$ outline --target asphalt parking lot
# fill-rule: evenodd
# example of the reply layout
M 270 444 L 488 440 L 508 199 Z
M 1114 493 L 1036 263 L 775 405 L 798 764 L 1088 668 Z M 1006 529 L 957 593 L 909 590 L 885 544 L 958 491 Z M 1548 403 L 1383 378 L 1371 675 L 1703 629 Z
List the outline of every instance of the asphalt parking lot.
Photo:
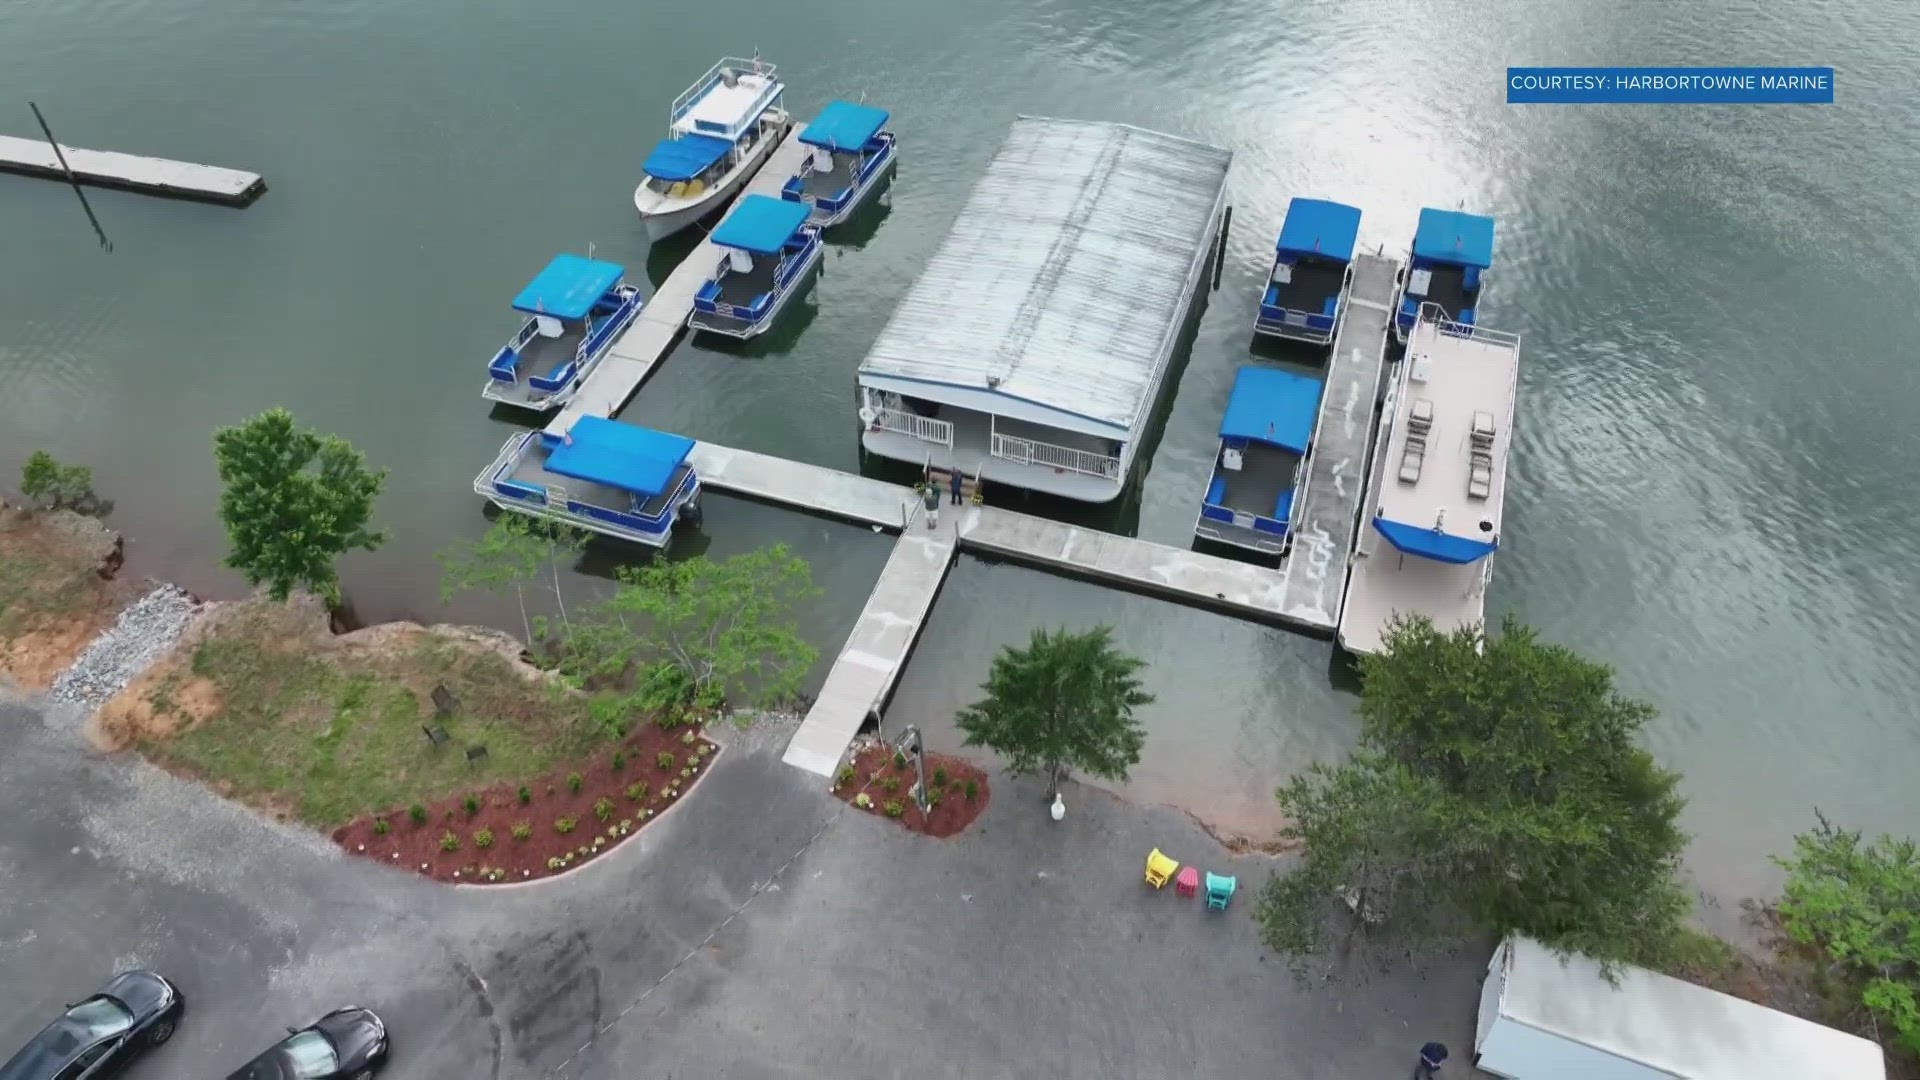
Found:
M 0 703 L 0 1057 L 119 968 L 148 965 L 177 981 L 190 1004 L 177 1036 L 127 1073 L 131 1077 L 221 1078 L 284 1031 L 340 1004 L 362 1004 L 385 1015 L 394 1039 L 393 1080 L 875 1076 L 1403 1078 L 1420 1043 L 1437 1037 L 1467 1056 L 1482 959 L 1467 956 L 1362 979 L 1305 986 L 1259 947 L 1247 900 L 1273 864 L 1262 858 L 1233 859 L 1183 814 L 1076 788 L 1066 821 L 1050 822 L 1035 787 L 998 778 L 993 804 L 969 832 L 948 841 L 924 840 L 830 798 L 813 778 L 778 763 L 779 731 L 743 738 L 723 752 L 689 799 L 620 850 L 561 879 L 506 889 L 450 889 L 343 854 L 313 834 L 271 823 L 126 756 L 100 756 L 77 736 L 78 717 L 31 702 Z M 1140 884 L 1139 864 L 1155 844 L 1184 860 L 1240 874 L 1243 893 L 1225 916 Z

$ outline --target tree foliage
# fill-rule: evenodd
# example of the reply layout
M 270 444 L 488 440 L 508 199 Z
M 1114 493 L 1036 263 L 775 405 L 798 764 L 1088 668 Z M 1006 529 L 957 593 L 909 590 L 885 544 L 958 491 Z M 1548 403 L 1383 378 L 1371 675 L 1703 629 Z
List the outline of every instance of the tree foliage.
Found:
M 644 566 L 621 569 L 616 594 L 575 618 L 561 646 L 563 671 L 586 683 L 632 683 L 634 708 L 674 711 L 688 705 L 714 709 L 734 700 L 766 705 L 794 697 L 819 654 L 804 639 L 795 620 L 798 607 L 819 595 L 807 564 L 782 544 L 716 562 L 704 556 L 678 561 L 658 559 Z
M 442 568 L 441 597 L 444 602 L 459 592 L 476 589 L 496 594 L 511 588 L 517 600 L 527 643 L 532 644 L 536 635 L 525 601 L 525 589 L 545 570 L 551 581 L 545 587 L 553 593 L 564 623 L 566 619 L 565 600 L 558 567 L 562 557 L 571 557 L 584 547 L 588 535 L 581 530 L 528 518 L 520 514 L 502 513 L 478 541 L 460 541 L 435 556 Z
M 334 560 L 350 548 L 373 550 L 384 540 L 381 533 L 368 527 L 374 501 L 383 487 L 386 471 L 369 471 L 360 453 L 341 437 L 296 428 L 291 412 L 275 407 L 237 426 L 221 428 L 215 434 L 216 463 L 223 486 L 219 512 L 231 542 L 226 564 L 243 572 L 251 585 L 267 584 L 272 598 L 283 601 L 295 586 L 304 588 L 335 604 L 340 600 Z
M 1892 1028 L 1902 1048 L 1920 1054 L 1920 851 L 1911 839 L 1896 840 L 1886 835 L 1865 844 L 1861 832 L 1835 828 L 1822 815 L 1815 830 L 1796 837 L 1793 857 L 1777 860 L 1789 875 L 1779 910 L 1787 932 L 1795 941 L 1817 948 L 1851 984 L 1861 1004 Z
M 1009 773 L 1046 772 L 1051 797 L 1069 769 L 1120 782 L 1140 759 L 1145 734 L 1133 711 L 1154 701 L 1135 675 L 1145 662 L 1121 652 L 1112 645 L 1110 626 L 1099 626 L 1084 632 L 1035 630 L 1026 648 L 1006 647 L 991 663 L 984 698 L 960 711 L 956 719 L 967 746 L 985 746 L 1007 758 Z
M 1658 766 L 1634 740 L 1654 710 L 1614 691 L 1611 670 L 1538 638 L 1509 618 L 1497 638 L 1473 628 L 1443 634 L 1422 618 L 1390 627 L 1381 654 L 1364 658 L 1360 748 L 1344 765 L 1312 767 L 1278 791 L 1288 839 L 1305 845 L 1301 867 L 1268 883 L 1258 910 L 1269 946 L 1296 956 L 1323 951 L 1337 924 L 1348 927 L 1347 946 L 1398 946 L 1515 932 L 1607 962 L 1658 962 L 1673 947 L 1690 903 L 1676 876 L 1686 837 L 1679 828 L 1678 775 Z
M 84 514 L 95 515 L 111 512 L 111 504 L 99 498 L 92 489 L 92 475 L 90 467 L 82 465 L 63 465 L 43 449 L 30 455 L 22 470 L 21 493 L 36 507 L 42 509 L 70 509 Z

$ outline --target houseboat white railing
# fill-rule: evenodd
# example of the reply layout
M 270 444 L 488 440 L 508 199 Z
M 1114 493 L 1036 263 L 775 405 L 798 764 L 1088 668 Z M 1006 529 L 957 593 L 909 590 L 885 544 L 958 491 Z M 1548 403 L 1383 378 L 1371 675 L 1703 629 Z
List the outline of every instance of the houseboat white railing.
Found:
M 757 58 L 725 57 L 714 64 L 704 75 L 675 98 L 670 107 L 670 126 L 678 124 L 713 87 L 741 74 L 754 74 L 766 78 L 768 90 L 778 86 L 775 78 L 776 66 Z M 726 134 L 737 135 L 739 130 L 731 129 Z M 770 93 L 763 93 L 770 100 L 774 95 Z M 757 116 L 757 110 L 751 116 Z
M 1090 452 L 1007 435 L 996 431 L 991 434 L 990 451 L 991 456 L 1022 464 L 1035 464 L 1082 474 L 1112 479 L 1119 475 L 1120 459 Z
M 953 426 L 950 422 L 920 415 L 911 411 L 868 407 L 873 419 L 868 425 L 870 429 L 887 431 L 951 448 L 953 444 Z

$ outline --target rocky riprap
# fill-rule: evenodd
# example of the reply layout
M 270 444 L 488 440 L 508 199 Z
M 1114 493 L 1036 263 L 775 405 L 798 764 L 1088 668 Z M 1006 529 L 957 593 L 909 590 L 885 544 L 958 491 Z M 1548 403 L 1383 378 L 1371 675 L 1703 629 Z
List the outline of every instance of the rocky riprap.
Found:
M 49 694 L 56 700 L 79 705 L 88 713 L 100 707 L 170 649 L 195 618 L 201 605 L 193 596 L 171 585 L 160 585 L 122 611 L 114 625 L 94 640 L 80 657 L 56 678 Z

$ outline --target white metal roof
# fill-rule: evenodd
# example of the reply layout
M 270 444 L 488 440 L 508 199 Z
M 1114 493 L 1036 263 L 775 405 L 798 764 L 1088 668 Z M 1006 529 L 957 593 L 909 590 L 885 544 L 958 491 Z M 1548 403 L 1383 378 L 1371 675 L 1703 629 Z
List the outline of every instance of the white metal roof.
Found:
M 954 387 L 981 389 L 1129 429 L 1150 411 L 1150 395 L 1171 352 L 1188 291 L 1204 268 L 1216 212 L 1222 204 L 1231 153 L 1221 148 L 1119 124 L 1023 117 L 1018 119 L 944 241 L 886 325 L 860 369 L 862 375 L 889 376 Z
M 1564 962 L 1539 942 L 1517 937 L 1510 940 L 1510 965 L 1501 1005 L 1503 1016 L 1689 1080 L 1885 1080 L 1884 1058 L 1880 1048 L 1869 1041 L 1747 1001 L 1636 967 L 1620 968 L 1617 989 L 1605 981 L 1596 962 L 1579 956 Z

